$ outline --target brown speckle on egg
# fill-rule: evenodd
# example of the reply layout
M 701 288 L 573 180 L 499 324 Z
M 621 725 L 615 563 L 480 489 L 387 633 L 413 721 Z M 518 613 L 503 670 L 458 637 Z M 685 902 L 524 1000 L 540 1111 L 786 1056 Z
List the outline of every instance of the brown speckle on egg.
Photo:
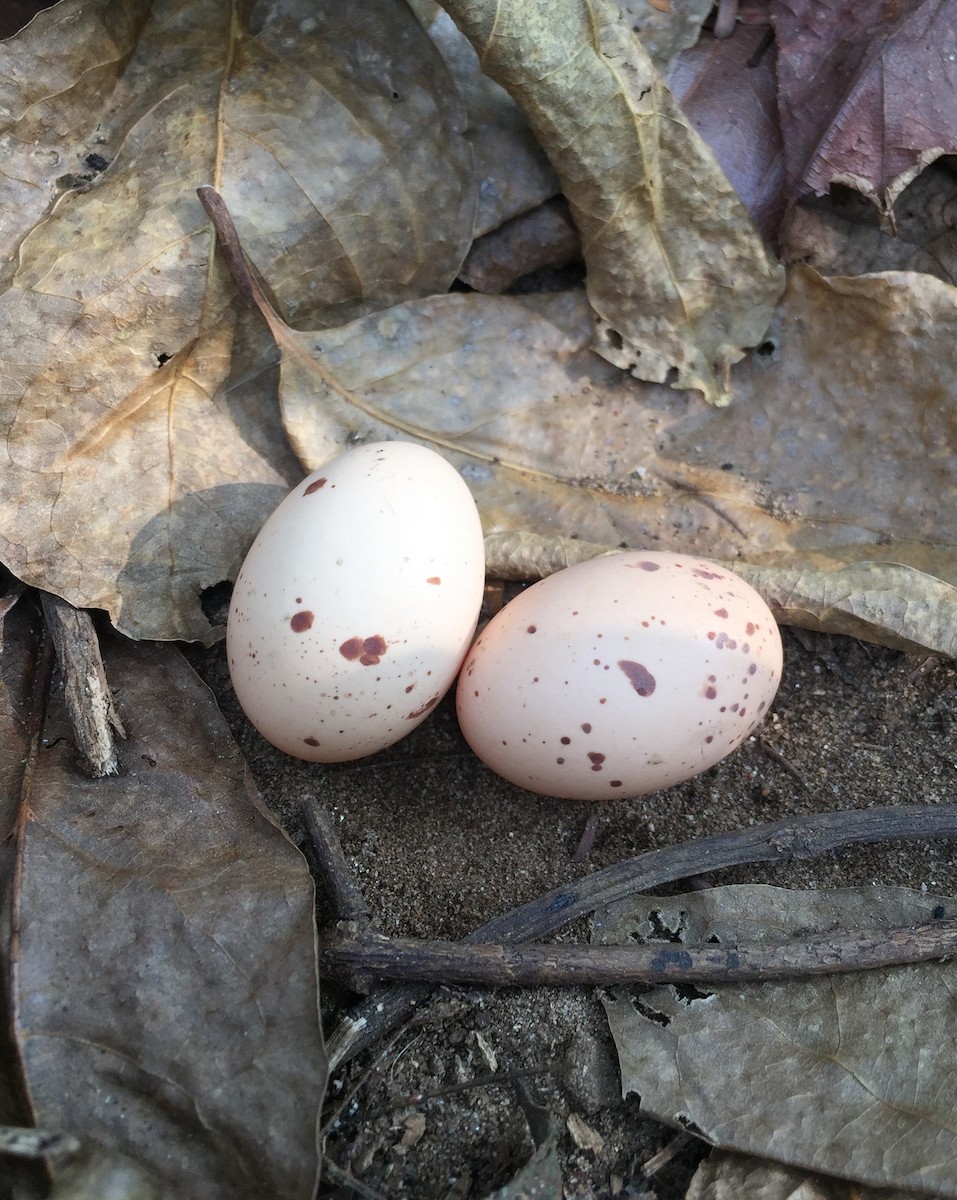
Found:
M 290 627 L 294 632 L 299 633 L 305 632 L 311 628 L 314 622 L 314 614 L 308 610 L 301 610 L 293 615 L 290 621 Z
M 656 680 L 643 664 L 628 660 L 619 660 L 617 665 L 624 673 L 639 696 L 648 697 L 654 693 L 656 686 Z
M 309 495 L 313 494 L 325 486 L 327 482 L 327 477 L 321 477 L 308 484 L 304 490 L 303 495 Z
M 360 664 L 366 666 L 377 665 L 388 648 L 386 641 L 381 635 L 376 634 L 365 638 L 355 636 L 342 643 L 339 647 L 340 654 L 349 661 L 358 660 Z

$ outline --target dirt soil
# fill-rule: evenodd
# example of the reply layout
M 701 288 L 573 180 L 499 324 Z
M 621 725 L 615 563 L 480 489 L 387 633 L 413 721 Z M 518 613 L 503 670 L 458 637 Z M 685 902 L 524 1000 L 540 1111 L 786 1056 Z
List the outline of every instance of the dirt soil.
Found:
M 236 705 L 221 647 L 189 655 L 215 692 L 264 796 L 294 840 L 309 852 L 297 812 L 300 796 L 315 795 L 335 816 L 344 849 L 381 930 L 409 936 L 457 938 L 488 919 L 566 881 L 653 848 L 795 814 L 903 803 L 932 805 L 954 800 L 957 777 L 957 663 L 919 660 L 847 639 L 785 630 L 785 676 L 770 717 L 737 753 L 696 780 L 652 796 L 593 805 L 540 798 L 503 782 L 477 762 L 461 737 L 450 700 L 404 742 L 365 761 L 331 767 L 299 763 L 270 748 L 250 727 Z M 519 1094 L 523 1086 L 557 1123 L 565 1198 L 617 1197 L 680 1198 L 707 1148 L 693 1138 L 644 1118 L 637 1095 L 622 1101 L 615 1052 L 597 993 L 584 989 L 489 990 L 441 987 L 411 1025 L 335 1074 L 330 1087 L 329 1159 L 383 1197 L 482 1197 L 507 1183 L 535 1149 Z M 742 868 L 707 877 L 706 883 L 759 882 L 810 888 L 890 883 L 957 895 L 957 856 L 951 842 L 925 842 L 854 849 L 802 864 Z M 360 999 L 328 980 L 323 991 L 326 1031 Z M 594 845 L 581 864 L 571 862 L 592 812 L 598 821 Z M 586 940 L 589 932 L 582 921 L 562 933 L 565 940 Z M 523 1073 L 517 1082 L 481 1082 L 495 1072 Z M 326 897 L 319 895 L 319 922 L 330 919 Z M 339 1194 L 329 1180 L 324 1194 Z

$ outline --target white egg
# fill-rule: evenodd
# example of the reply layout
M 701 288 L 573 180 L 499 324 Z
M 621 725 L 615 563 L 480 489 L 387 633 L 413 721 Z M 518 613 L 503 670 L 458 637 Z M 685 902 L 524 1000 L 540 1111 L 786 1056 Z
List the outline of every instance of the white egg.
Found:
M 228 662 L 235 693 L 248 718 L 270 742 L 290 754 L 312 761 L 343 761 L 368 755 L 403 738 L 427 716 L 451 685 L 475 632 L 484 584 L 484 550 L 480 519 L 468 488 L 456 471 L 439 454 L 411 442 L 384 442 L 361 445 L 337 455 L 296 487 L 270 516 L 247 555 L 234 587 L 227 627 Z
M 724 758 L 748 736 L 766 713 L 781 679 L 782 649 L 778 628 L 768 607 L 750 585 L 723 567 L 692 556 L 628 550 L 578 564 L 539 581 L 503 608 L 483 630 L 462 668 L 457 689 L 457 710 L 462 731 L 475 753 L 496 772 L 526 789 L 561 798 L 597 800 L 648 793 L 690 778 Z

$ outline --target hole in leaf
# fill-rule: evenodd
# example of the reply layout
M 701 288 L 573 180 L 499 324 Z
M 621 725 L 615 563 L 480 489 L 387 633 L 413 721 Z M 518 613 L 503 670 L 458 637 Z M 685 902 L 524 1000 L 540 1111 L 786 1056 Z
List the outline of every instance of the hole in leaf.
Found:
M 213 627 L 225 626 L 233 584 L 229 581 L 222 581 L 203 590 L 200 596 L 200 601 L 203 613 Z
M 706 1000 L 711 998 L 712 993 L 708 992 L 702 991 L 693 984 L 672 984 L 672 989 L 677 999 L 683 1003 L 690 1006 L 694 1002 L 698 1000 Z
M 671 1022 L 671 1018 L 665 1014 L 652 1008 L 643 1002 L 640 997 L 636 996 L 632 998 L 632 1004 L 636 1012 L 650 1021 L 665 1029 Z

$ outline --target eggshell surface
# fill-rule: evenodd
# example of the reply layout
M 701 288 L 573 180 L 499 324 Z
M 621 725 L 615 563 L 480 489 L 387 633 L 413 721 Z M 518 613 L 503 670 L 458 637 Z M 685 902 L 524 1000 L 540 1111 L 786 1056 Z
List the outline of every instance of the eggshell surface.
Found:
M 688 779 L 723 759 L 753 731 L 768 709 L 780 681 L 783 657 L 779 632 L 770 610 L 752 587 L 724 567 L 693 557 L 659 552 L 627 551 L 576 564 L 535 584 L 504 607 L 485 627 L 466 659 L 457 687 L 457 710 L 462 731 L 474 751 L 490 768 L 519 786 L 555 797 L 595 801 L 648 793 Z
M 466 483 L 439 454 L 411 442 L 381 442 L 361 445 L 337 455 L 299 484 L 269 517 L 245 559 L 234 588 L 227 625 L 227 656 L 234 690 L 248 718 L 270 742 L 290 754 L 312 761 L 333 762 L 363 757 L 399 740 L 424 720 L 450 686 L 474 635 L 484 586 L 484 547 L 480 519 Z

